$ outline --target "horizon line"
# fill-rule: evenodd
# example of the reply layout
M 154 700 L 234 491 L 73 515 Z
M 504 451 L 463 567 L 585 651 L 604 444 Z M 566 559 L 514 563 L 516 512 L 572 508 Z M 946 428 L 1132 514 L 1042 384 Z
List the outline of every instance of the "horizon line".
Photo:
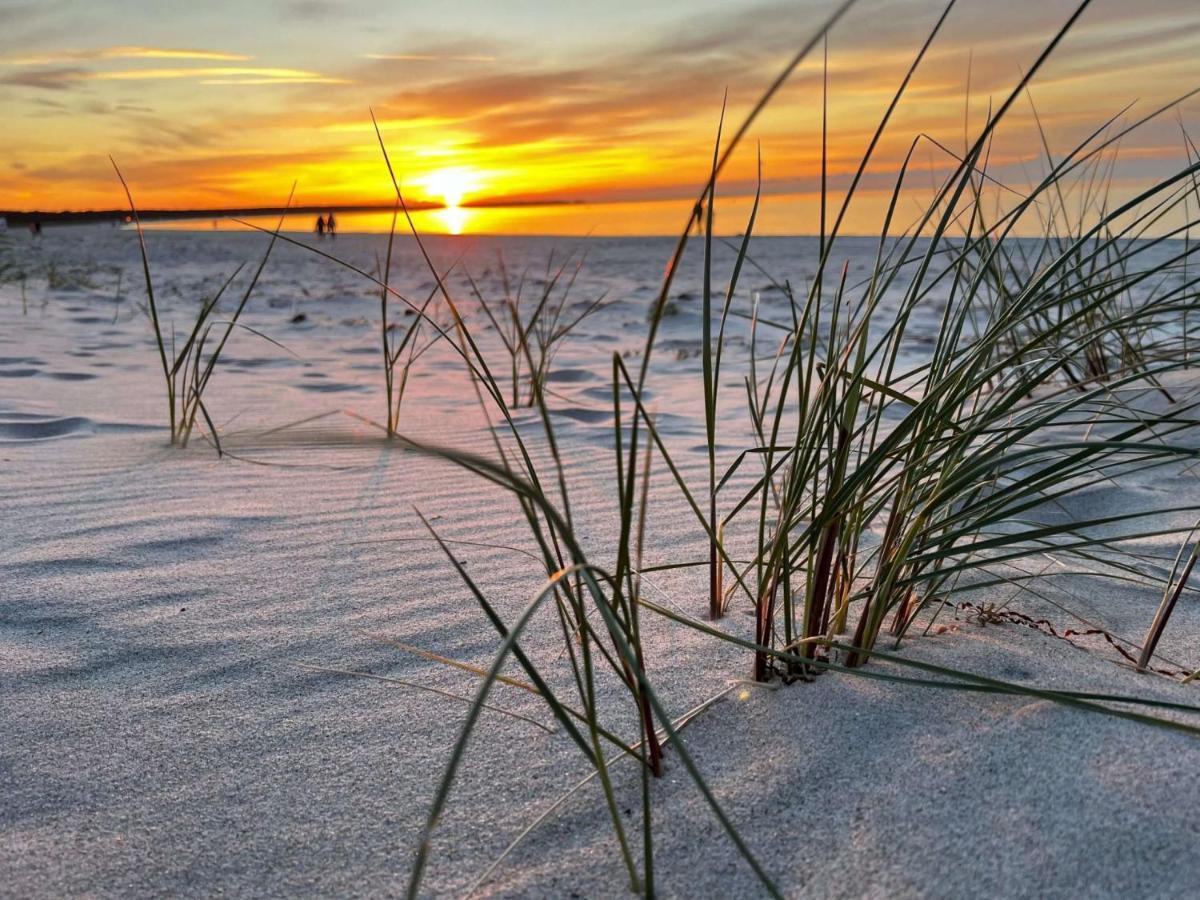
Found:
M 236 216 L 317 214 L 325 212 L 388 212 L 397 208 L 397 203 L 313 203 L 289 206 L 254 205 L 231 207 L 156 208 L 136 209 L 138 219 L 230 218 Z M 603 200 L 561 199 L 483 198 L 451 206 L 443 202 L 420 200 L 405 202 L 409 211 L 423 211 L 456 208 L 472 209 L 578 205 L 591 203 L 646 202 L 638 200 Z M 19 222 L 41 219 L 46 221 L 123 219 L 134 215 L 129 208 L 110 208 L 106 209 L 72 209 L 56 210 L 34 209 L 0 209 L 0 217 Z

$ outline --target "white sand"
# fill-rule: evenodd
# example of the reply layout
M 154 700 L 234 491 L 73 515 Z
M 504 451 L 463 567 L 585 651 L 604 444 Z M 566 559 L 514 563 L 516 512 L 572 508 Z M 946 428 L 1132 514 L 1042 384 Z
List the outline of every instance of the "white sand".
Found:
M 37 249 L 16 234 L 0 250 L 32 270 L 24 316 L 19 282 L 0 283 L 0 815 L 0 896 L 389 895 L 403 892 L 418 831 L 467 706 L 420 690 L 310 671 L 303 664 L 369 671 L 471 695 L 476 679 L 382 643 L 390 637 L 479 665 L 489 664 L 498 639 L 439 551 L 421 538 L 413 503 L 449 538 L 529 548 L 510 500 L 448 466 L 386 447 L 353 413 L 382 419 L 376 295 L 356 277 L 292 248 L 279 252 L 244 321 L 288 345 L 297 359 L 249 334 L 237 334 L 209 390 L 209 405 L 241 461 L 221 460 L 202 442 L 185 452 L 166 448 L 157 360 L 146 320 L 132 308 L 141 290 L 133 235 L 106 228 L 49 230 Z M 718 797 L 780 886 L 791 896 L 1184 896 L 1200 884 L 1200 739 L 1050 704 L 827 675 L 808 685 L 731 693 L 684 732 Z M 558 418 L 582 533 L 600 559 L 612 548 L 610 422 L 604 412 L 611 352 L 635 351 L 668 241 L 593 241 L 578 299 L 606 290 L 617 301 L 570 340 L 555 364 Z M 435 842 L 426 893 L 460 895 L 522 829 L 589 771 L 568 738 L 492 712 L 484 716 Z M 945 615 L 948 632 L 907 642 L 910 656 L 1010 681 L 1200 703 L 1200 687 L 1133 673 L 1102 639 L 1066 643 L 1017 624 L 983 626 Z M 484 887 L 496 896 L 622 896 L 625 880 L 596 785 L 589 786 L 531 833 Z M 659 891 L 668 896 L 757 896 L 760 888 L 671 756 L 666 777 L 654 787 Z M 749 656 L 675 625 L 647 620 L 650 672 L 670 710 L 681 714 L 749 673 Z M 665 431 L 698 484 L 703 430 L 695 354 L 698 300 L 683 297 L 667 322 L 651 387 Z M 257 235 L 156 233 L 149 237 L 161 294 L 180 327 L 203 287 L 261 248 Z M 437 349 L 421 361 L 404 407 L 406 433 L 487 450 L 485 426 L 453 355 Z M 1039 588 L 1114 633 L 1140 641 L 1158 600 L 1153 590 L 1049 572 Z M 512 550 L 460 546 L 471 571 L 510 620 L 542 579 L 536 564 Z M 1093 489 L 1077 502 L 1094 512 L 1200 501 L 1196 475 L 1162 469 L 1138 482 Z M 656 476 L 648 562 L 703 556 L 700 532 L 663 472 Z M 434 240 L 439 259 L 465 251 L 472 270 L 494 288 L 498 246 L 511 269 L 543 265 L 549 248 L 583 245 L 563 240 Z M 1182 668 L 1200 667 L 1200 613 L 1191 597 L 1182 600 L 1161 647 Z M 654 577 L 651 596 L 699 616 L 706 605 L 703 573 Z M 795 240 L 762 243 L 767 270 L 801 284 L 812 249 Z M 526 649 L 565 685 L 557 629 L 548 617 L 530 631 Z M 551 716 L 535 697 L 501 686 L 491 701 L 550 725 Z M 720 427 L 732 447 L 746 433 L 736 372 Z M 331 248 L 367 267 L 383 238 L 344 236 Z M 429 281 L 407 247 L 397 282 L 419 294 Z M 1078 628 L 1064 611 L 1022 595 L 1013 608 Z M 617 769 L 621 800 L 637 820 L 639 797 L 634 768 Z M 326 417 L 264 437 L 263 431 L 327 412 Z M 726 624 L 747 634 L 751 621 L 738 610 Z M 1148 548 L 1170 556 L 1179 541 L 1164 538 Z M 53 260 L 61 286 L 48 289 L 44 266 Z M 116 268 L 128 297 L 114 311 Z M 678 291 L 696 291 L 691 269 Z M 615 721 L 635 733 L 624 708 Z

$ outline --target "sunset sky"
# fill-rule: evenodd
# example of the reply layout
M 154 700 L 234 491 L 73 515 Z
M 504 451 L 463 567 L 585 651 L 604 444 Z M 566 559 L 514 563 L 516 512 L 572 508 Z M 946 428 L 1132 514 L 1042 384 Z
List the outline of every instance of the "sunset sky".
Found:
M 300 0 L 129 3 L 115 0 L 0 0 L 0 107 L 6 133 L 0 167 L 0 209 L 114 208 L 123 202 L 106 156 L 117 158 L 146 207 L 278 205 L 296 179 L 300 203 L 384 203 L 392 194 L 368 118 L 373 106 L 401 176 L 413 198 L 467 202 L 492 199 L 638 200 L 692 197 L 705 176 L 723 93 L 728 87 L 731 119 L 738 118 L 833 5 L 829 0 L 612 0 L 608 2 Z M 1200 84 L 1200 4 L 1193 0 L 1150 0 L 1144 4 L 1097 0 L 1035 83 L 1033 94 L 1055 150 L 1063 151 L 1132 100 L 1138 113 Z M 980 126 L 990 100 L 1004 95 L 1075 5 L 1074 0 L 961 0 L 889 130 L 867 184 L 880 198 L 894 178 L 896 163 L 918 129 L 961 149 L 969 70 L 971 124 Z M 943 6 L 921 0 L 862 0 L 830 37 L 830 152 L 834 186 L 844 183 L 905 69 Z M 769 192 L 812 198 L 820 169 L 820 54 L 805 66 L 757 126 Z M 1178 119 L 1171 115 L 1122 145 L 1119 184 L 1176 168 L 1185 160 Z M 1037 170 L 1039 148 L 1027 102 L 1020 103 L 992 153 L 997 175 L 1023 183 Z M 749 141 L 732 165 L 722 190 L 734 196 L 752 190 L 755 145 Z M 1184 121 L 1200 130 L 1200 103 L 1183 105 Z M 921 163 L 935 170 L 945 161 L 928 151 Z M 871 215 L 869 196 L 859 214 Z

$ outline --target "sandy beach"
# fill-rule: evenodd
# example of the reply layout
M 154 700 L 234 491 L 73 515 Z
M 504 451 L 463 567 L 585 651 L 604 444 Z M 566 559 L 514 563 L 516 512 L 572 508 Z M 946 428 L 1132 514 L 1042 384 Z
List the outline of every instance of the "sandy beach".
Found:
M 508 622 L 546 578 L 512 497 L 455 467 L 384 440 L 378 291 L 356 275 L 295 246 L 278 247 L 223 359 L 206 396 L 227 456 L 198 438 L 184 451 L 169 445 L 134 231 L 91 225 L 0 237 L 2 257 L 27 275 L 0 283 L 0 860 L 2 896 L 393 896 L 404 892 L 423 820 L 480 678 L 415 652 L 413 648 L 487 669 L 500 639 L 416 515 L 429 519 Z M 869 678 L 915 672 L 876 658 L 857 675 L 831 673 L 792 685 L 751 683 L 751 654 L 655 615 L 643 621 L 647 673 L 673 718 L 701 708 L 681 734 L 715 795 L 786 896 L 941 897 L 1187 896 L 1199 880 L 1200 737 L 1026 697 L 964 692 Z M 595 780 L 575 790 L 592 771 L 538 697 L 501 683 L 491 694 L 434 837 L 423 896 L 623 897 L 628 884 Z M 1180 679 L 1200 667 L 1200 612 L 1186 591 L 1163 637 L 1154 666 L 1173 674 L 1137 673 L 1116 646 L 1137 652 L 1163 593 L 1160 585 L 1092 577 L 1047 558 L 1032 591 L 1005 585 L 948 598 L 930 629 L 912 628 L 900 651 L 908 658 L 1021 685 L 1197 704 L 1197 685 Z M 502 269 L 543 273 L 550 253 L 585 258 L 571 303 L 606 302 L 564 340 L 551 368 L 549 403 L 575 505 L 576 532 L 599 557 L 613 548 L 611 355 L 637 355 L 671 240 L 433 237 L 428 243 L 488 354 L 502 362 L 503 350 L 470 299 L 466 271 L 488 292 L 499 289 Z M 664 777 L 652 784 L 657 889 L 662 896 L 759 896 L 762 889 L 667 748 Z M 686 480 L 707 478 L 699 351 L 700 254 L 689 251 L 664 320 L 645 396 Z M 1080 519 L 1172 506 L 1154 525 L 1183 531 L 1140 540 L 1136 551 L 1168 571 L 1200 504 L 1200 476 L 1183 461 L 1091 486 L 1068 501 Z M 487 453 L 492 438 L 459 359 L 439 344 L 415 365 L 401 411 L 401 433 L 419 440 Z M 146 237 L 163 309 L 183 329 L 190 309 L 240 262 L 262 253 L 262 234 L 152 231 Z M 663 466 L 652 471 L 646 565 L 705 556 L 708 541 Z M 648 573 L 642 590 L 652 601 L 699 620 L 708 600 L 705 568 Z M 756 240 L 756 260 L 778 280 L 803 284 L 815 266 L 814 239 Z M 547 609 L 521 643 L 555 685 L 568 686 L 562 639 Z M 399 241 L 396 288 L 419 297 L 433 288 L 410 240 Z M 345 234 L 321 248 L 369 269 L 387 236 Z M 737 303 L 768 316 L 785 302 L 757 270 L 744 276 Z M 636 765 L 614 765 L 616 800 L 635 829 L 642 806 Z M 743 403 L 719 407 L 723 460 L 749 438 Z M 617 690 L 600 696 L 613 727 L 636 740 L 637 718 Z M 753 640 L 753 610 L 733 603 L 722 629 Z M 535 410 L 521 409 L 515 419 L 537 453 L 548 452 Z M 872 242 L 845 240 L 850 274 L 869 272 Z M 749 323 L 730 321 L 729 346 L 745 353 Z M 911 333 L 936 335 L 939 311 L 933 303 Z M 1158 717 L 1195 724 L 1183 710 L 1139 708 Z M 745 368 L 729 363 L 729 395 L 740 390 Z M 980 614 L 991 603 L 1014 615 Z

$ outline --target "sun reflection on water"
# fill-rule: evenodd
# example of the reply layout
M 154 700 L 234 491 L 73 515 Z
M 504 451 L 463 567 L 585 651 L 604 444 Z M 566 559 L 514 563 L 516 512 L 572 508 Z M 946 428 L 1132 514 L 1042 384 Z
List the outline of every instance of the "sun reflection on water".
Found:
M 431 211 L 427 214 L 438 224 L 438 231 L 451 235 L 460 235 L 468 230 L 467 226 L 472 216 L 472 210 L 459 206 L 448 206 Z

